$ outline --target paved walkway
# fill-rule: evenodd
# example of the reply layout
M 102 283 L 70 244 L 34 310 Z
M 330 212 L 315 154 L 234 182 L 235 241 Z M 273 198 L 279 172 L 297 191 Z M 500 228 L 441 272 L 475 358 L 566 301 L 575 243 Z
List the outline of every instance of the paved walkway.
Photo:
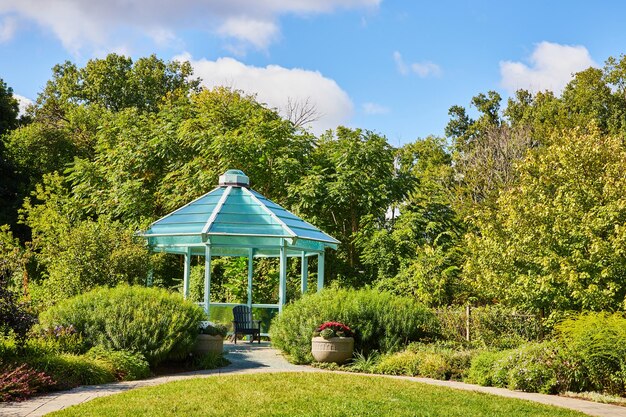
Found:
M 123 382 L 94 386 L 84 386 L 68 391 L 47 394 L 19 403 L 0 403 L 0 416 L 23 417 L 39 416 L 88 401 L 94 398 L 111 395 L 135 388 L 151 386 L 184 379 L 230 374 L 262 373 L 273 372 L 320 372 L 320 369 L 290 364 L 266 342 L 259 344 L 240 343 L 240 344 L 225 343 L 225 349 L 228 353 L 227 358 L 232 362 L 229 366 L 215 370 L 197 371 L 168 376 L 162 376 L 140 381 Z M 372 377 L 379 377 L 403 379 L 427 384 L 479 392 L 520 399 L 577 410 L 593 416 L 606 417 L 626 417 L 626 408 L 617 406 L 564 397 L 515 391 L 499 388 L 485 387 L 453 381 L 443 381 L 424 378 L 372 375 Z

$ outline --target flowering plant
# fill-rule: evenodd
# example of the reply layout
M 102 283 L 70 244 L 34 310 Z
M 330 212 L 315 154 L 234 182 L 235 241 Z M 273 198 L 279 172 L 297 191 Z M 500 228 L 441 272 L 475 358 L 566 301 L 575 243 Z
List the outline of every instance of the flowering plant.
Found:
M 209 322 L 207 321 L 200 322 L 199 331 L 200 334 L 205 334 L 213 336 L 218 336 L 225 337 L 227 334 L 227 327 L 222 324 Z
M 76 354 L 83 353 L 87 348 L 82 336 L 71 323 L 66 326 L 60 325 L 45 327 L 39 327 L 37 331 L 33 333 L 39 337 L 40 343 L 46 346 L 47 349 L 59 353 L 71 353 Z
M 326 339 L 334 337 L 353 337 L 353 331 L 346 325 L 342 323 L 338 322 L 330 322 L 325 322 L 318 327 L 313 334 L 314 337 L 321 336 Z

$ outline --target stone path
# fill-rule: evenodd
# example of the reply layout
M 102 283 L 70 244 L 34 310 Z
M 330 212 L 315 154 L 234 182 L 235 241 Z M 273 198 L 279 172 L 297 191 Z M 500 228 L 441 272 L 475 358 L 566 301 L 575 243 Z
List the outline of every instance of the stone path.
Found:
M 240 344 L 225 343 L 225 349 L 228 353 L 227 358 L 232 362 L 229 366 L 215 370 L 189 372 L 170 376 L 162 376 L 140 381 L 123 382 L 94 386 L 86 386 L 67 391 L 42 395 L 21 403 L 0 403 L 0 416 L 15 417 L 33 417 L 42 415 L 88 401 L 94 398 L 111 395 L 135 388 L 151 386 L 184 379 L 230 374 L 262 373 L 271 372 L 320 372 L 320 369 L 290 364 L 266 342 L 259 344 L 240 343 Z M 617 406 L 564 397 L 515 391 L 499 388 L 485 387 L 453 381 L 443 381 L 424 378 L 372 375 L 370 377 L 398 378 L 433 385 L 479 392 L 520 399 L 577 410 L 593 416 L 604 417 L 626 417 L 626 408 Z

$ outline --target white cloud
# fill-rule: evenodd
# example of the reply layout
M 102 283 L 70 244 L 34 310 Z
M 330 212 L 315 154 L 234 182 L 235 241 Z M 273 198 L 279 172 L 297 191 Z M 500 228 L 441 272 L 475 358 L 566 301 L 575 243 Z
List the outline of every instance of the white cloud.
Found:
M 277 36 L 279 29 L 275 23 L 262 20 L 257 20 L 245 17 L 228 18 L 218 29 L 218 33 L 226 37 L 232 37 L 238 40 L 250 43 L 258 48 L 263 48 L 270 44 Z
M 279 29 L 277 22 L 280 17 L 287 14 L 306 15 L 332 12 L 337 9 L 376 8 L 382 0 L 267 0 L 261 1 L 241 0 L 219 1 L 195 0 L 113 0 L 101 1 L 79 0 L 50 1 L 34 0 L 0 0 L 0 16 L 10 14 L 35 21 L 40 25 L 51 30 L 62 42 L 66 48 L 76 53 L 85 47 L 102 49 L 110 45 L 114 37 L 129 31 L 134 35 L 138 33 L 151 38 L 157 43 L 171 39 L 178 29 L 197 29 L 236 39 L 259 48 L 265 48 L 276 39 Z
M 400 52 L 396 51 L 394 51 L 393 56 L 398 72 L 403 75 L 408 75 L 409 71 L 408 67 L 404 61 Z
M 431 76 L 437 77 L 441 75 L 441 70 L 440 66 L 430 61 L 426 61 L 418 62 L 407 64 L 404 60 L 400 52 L 394 50 L 393 57 L 397 69 L 400 74 L 404 75 L 408 75 L 409 73 L 413 73 L 417 75 L 421 78 L 425 78 Z
M 386 114 L 390 112 L 389 108 L 376 103 L 370 102 L 366 102 L 362 104 L 362 108 L 363 112 L 369 115 L 375 115 Z
M 0 23 L 0 43 L 6 42 L 12 39 L 17 29 L 17 20 L 12 16 L 6 16 Z
M 428 77 L 429 75 L 436 76 L 441 76 L 441 71 L 440 67 L 436 64 L 429 61 L 425 61 L 420 63 L 412 63 L 410 67 L 412 71 L 422 78 Z
M 33 101 L 23 96 L 13 93 L 13 97 L 18 100 L 19 106 L 19 115 L 24 115 L 26 111 L 26 109 L 29 105 L 33 104 Z
M 535 49 L 529 59 L 529 66 L 521 62 L 505 61 L 500 61 L 501 84 L 510 94 L 520 89 L 524 89 L 534 92 L 550 90 L 559 94 L 566 84 L 572 79 L 572 75 L 592 66 L 597 66 L 584 46 L 574 46 L 557 44 L 544 41 L 536 45 Z
M 296 68 L 286 68 L 276 65 L 269 65 L 265 67 L 250 66 L 232 58 L 220 58 L 214 61 L 204 59 L 194 60 L 188 53 L 174 58 L 176 60 L 189 60 L 193 67 L 195 75 L 200 77 L 204 86 L 211 88 L 224 85 L 253 94 L 257 94 L 257 100 L 277 109 L 284 115 L 288 101 L 304 103 L 308 100 L 310 104 L 314 105 L 320 117 L 310 126 L 315 133 L 320 133 L 326 130 L 348 122 L 353 112 L 353 105 L 347 93 L 333 80 L 323 76 L 320 72 Z

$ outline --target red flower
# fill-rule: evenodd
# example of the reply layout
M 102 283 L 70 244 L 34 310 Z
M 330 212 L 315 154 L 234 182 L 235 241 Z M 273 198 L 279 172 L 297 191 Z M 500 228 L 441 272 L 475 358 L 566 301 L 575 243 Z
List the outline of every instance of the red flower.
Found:
M 353 334 L 352 330 L 346 325 L 342 323 L 329 321 L 324 323 L 317 328 L 315 332 L 320 332 L 325 329 L 332 329 L 335 334 L 347 337 L 351 337 Z

